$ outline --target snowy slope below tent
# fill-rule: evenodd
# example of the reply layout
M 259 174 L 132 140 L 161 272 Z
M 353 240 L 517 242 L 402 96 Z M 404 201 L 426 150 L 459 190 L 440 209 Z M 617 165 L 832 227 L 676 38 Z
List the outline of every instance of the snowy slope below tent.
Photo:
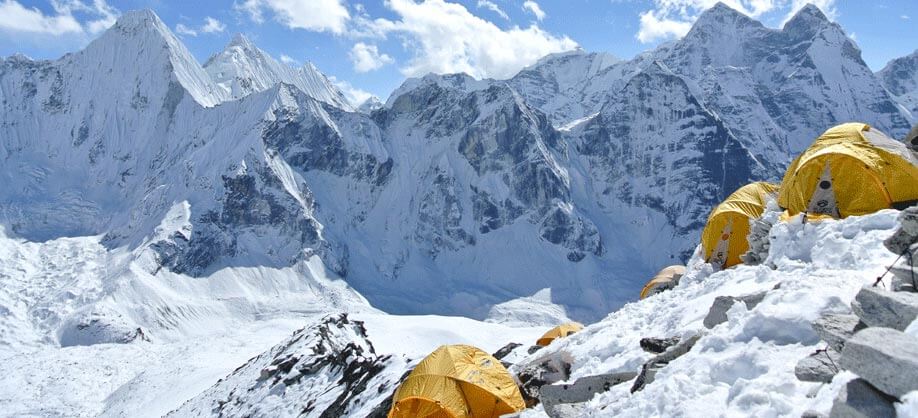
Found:
M 749 311 L 740 303 L 727 312 L 727 321 L 709 330 L 688 353 L 672 362 L 657 373 L 655 380 L 639 392 L 630 394 L 631 383 L 618 385 L 587 403 L 584 413 L 589 416 L 711 416 L 713 410 L 724 416 L 799 416 L 809 408 L 826 414 L 845 375 L 840 375 L 833 384 L 824 386 L 798 381 L 793 373 L 797 361 L 824 346 L 811 327 L 811 322 L 823 314 L 850 312 L 849 304 L 862 286 L 869 285 L 895 257 L 881 244 L 898 226 L 896 211 L 886 210 L 872 215 L 805 225 L 797 221 L 776 225 L 771 233 L 771 253 L 763 266 L 741 266 L 717 273 L 694 257 L 679 285 L 674 289 L 628 305 L 571 337 L 557 342 L 532 356 L 526 363 L 536 363 L 548 358 L 562 358 L 572 361 L 571 381 L 589 375 L 622 371 L 638 371 L 651 356 L 640 348 L 639 339 L 647 337 L 685 337 L 704 330 L 702 322 L 716 296 L 741 296 L 767 291 L 763 301 Z M 523 416 L 542 416 L 541 409 L 526 412 Z M 817 390 L 815 397 L 807 395 Z

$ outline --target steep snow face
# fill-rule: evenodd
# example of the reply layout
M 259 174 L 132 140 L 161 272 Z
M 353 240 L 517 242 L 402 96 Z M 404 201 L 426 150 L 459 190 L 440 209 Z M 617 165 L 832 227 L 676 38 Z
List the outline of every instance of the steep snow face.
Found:
M 791 155 L 798 153 L 828 126 L 851 120 L 861 120 L 896 136 L 902 136 L 910 127 L 905 117 L 861 58 L 860 51 L 839 25 L 831 22 L 814 6 L 803 7 L 780 31 L 769 29 L 722 4 L 704 13 L 685 37 L 671 47 L 658 50 L 655 54 L 674 71 L 707 87 L 706 96 L 731 98 L 731 100 L 712 100 L 708 105 L 730 125 L 740 127 L 744 125 L 762 129 L 740 131 L 745 135 L 753 135 L 743 140 L 752 150 L 757 143 L 777 146 L 779 150 L 786 144 Z M 742 70 L 731 72 L 731 78 L 743 82 L 704 82 L 705 74 L 714 70 L 729 71 L 733 66 Z M 766 149 L 766 155 L 775 153 Z
M 266 90 L 281 82 L 293 85 L 312 98 L 346 110 L 354 110 L 353 106 L 346 100 L 342 92 L 312 64 L 308 63 L 298 70 L 279 62 L 256 46 L 243 35 L 237 34 L 223 51 L 211 57 L 204 65 L 204 69 L 221 89 L 232 99 L 238 99 L 254 93 Z
M 877 74 L 883 84 L 891 94 L 895 96 L 899 103 L 911 112 L 912 121 L 918 120 L 918 49 L 911 54 L 891 61 L 880 71 Z
M 582 416 L 710 416 L 712 411 L 725 416 L 798 416 L 808 409 L 827 414 L 839 387 L 851 376 L 841 373 L 830 386 L 799 381 L 794 375 L 794 364 L 824 346 L 811 327 L 812 322 L 826 313 L 850 313 L 850 303 L 860 288 L 871 284 L 895 258 L 881 242 L 898 228 L 897 211 L 885 210 L 865 217 L 851 217 L 844 220 L 802 224 L 798 219 L 776 225 L 770 233 L 770 253 L 764 264 L 756 266 L 740 266 L 716 273 L 696 255 L 689 263 L 688 271 L 676 288 L 627 305 L 595 324 L 536 353 L 520 366 L 539 363 L 550 358 L 564 359 L 572 364 L 570 380 L 601 373 L 636 371 L 652 356 L 640 349 L 639 340 L 646 337 L 686 337 L 702 331 L 706 332 L 688 353 L 665 366 L 656 374 L 655 380 L 639 392 L 629 393 L 631 382 L 615 386 L 587 403 Z M 716 296 L 743 296 L 766 291 L 763 302 L 748 310 L 741 302 L 727 311 L 727 321 L 706 331 L 702 323 Z M 544 416 L 538 407 L 523 416 Z
M 908 131 L 910 116 L 900 108 L 862 60 L 859 49 L 837 24 L 831 22 L 814 6 L 805 7 L 780 30 L 771 29 L 720 3 L 702 14 L 689 33 L 681 40 L 660 46 L 629 61 L 612 61 L 598 54 L 575 52 L 551 56 L 522 71 L 509 81 L 531 104 L 547 113 L 555 126 L 561 127 L 594 114 L 637 73 L 654 61 L 660 61 L 685 81 L 704 107 L 717 116 L 767 170 L 764 177 L 777 178 L 788 161 L 828 127 L 852 120 L 864 121 L 899 138 Z
M 598 210 L 607 215 L 610 222 L 621 222 L 629 226 L 619 227 L 628 232 L 630 249 L 655 266 L 671 264 L 674 258 L 687 258 L 694 247 L 698 233 L 712 207 L 724 199 L 729 191 L 735 190 L 754 178 L 753 174 L 762 175 L 765 170 L 712 112 L 708 111 L 692 93 L 686 83 L 659 62 L 654 62 L 632 78 L 624 88 L 605 104 L 597 116 L 570 132 L 575 138 L 582 161 L 592 181 L 584 191 L 587 201 L 594 202 Z

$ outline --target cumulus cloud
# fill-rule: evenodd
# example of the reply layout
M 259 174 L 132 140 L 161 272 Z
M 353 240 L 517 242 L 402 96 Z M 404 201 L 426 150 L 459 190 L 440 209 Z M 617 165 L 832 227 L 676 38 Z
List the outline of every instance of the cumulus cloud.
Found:
M 208 16 L 209 17 L 205 17 L 205 22 L 200 31 L 204 33 L 222 33 L 226 29 L 226 25 L 218 20 Z
M 201 33 L 223 33 L 227 26 L 218 20 L 208 16 L 204 18 L 204 22 L 200 27 L 196 28 L 190 27 L 179 22 L 175 27 L 175 32 L 180 35 L 189 36 L 197 36 Z
M 333 76 L 329 76 L 329 80 L 344 94 L 346 99 L 354 106 L 358 106 L 370 98 L 376 96 L 371 93 L 355 87 L 345 80 L 339 80 Z
M 245 0 L 241 3 L 235 3 L 235 8 L 249 16 L 251 20 L 257 23 L 263 23 L 266 10 L 274 14 L 274 19 L 291 29 L 302 29 L 320 32 L 326 31 L 337 34 L 344 33 L 350 15 L 342 0 Z
M 353 47 L 349 55 L 355 70 L 360 73 L 364 73 L 378 69 L 387 64 L 394 61 L 389 55 L 380 53 L 376 45 L 369 45 L 362 42 L 358 42 Z
M 546 14 L 541 8 L 537 2 L 532 0 L 527 0 L 523 2 L 522 8 L 532 13 L 539 21 L 543 20 L 546 16 Z
M 428 73 L 454 73 L 463 72 L 477 78 L 508 78 L 545 55 L 577 48 L 577 43 L 565 36 L 557 36 L 543 30 L 536 25 L 532 25 L 527 28 L 514 27 L 504 30 L 491 23 L 472 14 L 463 5 L 442 0 L 429 0 L 419 3 L 412 0 L 390 0 L 385 5 L 400 18 L 393 20 L 378 18 L 374 20 L 359 18 L 362 26 L 357 32 L 362 36 L 386 36 L 392 33 L 401 36 L 407 50 L 411 51 L 413 56 L 401 70 L 405 76 L 419 76 Z
M 491 1 L 487 0 L 479 0 L 477 4 L 477 8 L 484 8 L 492 11 L 497 14 L 505 20 L 509 20 L 509 16 L 495 3 Z
M 755 19 L 767 14 L 776 13 L 783 13 L 782 24 L 789 20 L 794 14 L 807 4 L 811 3 L 819 7 L 830 19 L 836 16 L 835 0 L 653 0 L 654 8 L 643 12 L 639 14 L 641 24 L 635 38 L 644 43 L 680 37 L 684 35 L 690 30 L 691 26 L 701 13 L 719 2 L 723 2 L 728 6 Z
M 290 66 L 294 67 L 298 67 L 300 64 L 297 60 L 285 54 L 281 54 L 280 59 L 281 62 Z
M 1 0 L 0 5 L 0 31 L 24 34 L 60 36 L 67 35 L 81 35 L 97 33 L 113 25 L 117 17 L 117 10 L 108 5 L 105 0 L 94 0 L 91 4 L 78 0 L 53 0 L 51 4 L 55 14 L 47 14 L 36 8 L 28 8 L 15 0 Z M 82 23 L 77 17 L 83 17 Z

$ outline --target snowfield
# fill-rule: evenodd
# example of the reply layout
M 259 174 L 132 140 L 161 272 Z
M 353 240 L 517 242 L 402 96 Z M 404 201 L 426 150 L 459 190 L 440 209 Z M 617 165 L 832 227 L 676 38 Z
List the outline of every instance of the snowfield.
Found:
M 589 416 L 799 416 L 806 410 L 828 413 L 839 387 L 856 376 L 846 372 L 840 373 L 830 385 L 798 381 L 794 374 L 796 362 L 826 345 L 812 330 L 811 322 L 826 313 L 851 313 L 850 303 L 860 288 L 873 282 L 895 258 L 881 243 L 897 228 L 897 211 L 885 210 L 875 214 L 836 221 L 802 224 L 798 218 L 776 225 L 771 232 L 771 252 L 763 265 L 737 267 L 716 273 L 695 255 L 689 263 L 689 270 L 675 289 L 627 305 L 603 320 L 564 340 L 559 340 L 521 364 L 531 364 L 554 358 L 572 360 L 571 382 L 583 376 L 622 371 L 639 371 L 642 364 L 653 356 L 639 348 L 639 339 L 647 337 L 684 337 L 700 332 L 707 332 L 687 354 L 666 365 L 643 390 L 630 394 L 631 382 L 613 386 L 610 391 L 596 396 L 587 406 Z M 727 313 L 728 321 L 706 331 L 702 321 L 717 296 L 742 296 L 768 291 L 765 300 L 750 310 L 738 302 Z M 538 406 L 522 416 L 545 416 Z M 914 393 L 899 410 L 914 406 Z

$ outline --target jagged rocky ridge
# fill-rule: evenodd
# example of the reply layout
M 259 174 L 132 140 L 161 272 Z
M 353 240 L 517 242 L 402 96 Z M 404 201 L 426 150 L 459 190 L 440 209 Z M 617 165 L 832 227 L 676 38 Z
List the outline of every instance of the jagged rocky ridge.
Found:
M 509 80 L 476 80 L 457 74 L 409 80 L 380 108 L 366 107 L 358 114 L 320 74 L 309 77 L 281 65 L 240 37 L 202 67 L 152 12 L 131 12 L 84 50 L 53 61 L 32 61 L 15 55 L 0 62 L 2 179 L 11 186 L 0 190 L 0 220 L 14 234 L 30 240 L 103 233 L 109 249 L 128 247 L 151 273 L 164 270 L 204 276 L 227 266 L 285 266 L 315 255 L 379 307 L 389 311 L 455 313 L 484 317 L 491 305 L 551 287 L 553 301 L 566 306 L 571 317 L 589 319 L 620 306 L 654 269 L 688 258 L 711 205 L 752 179 L 776 178 L 792 154 L 827 127 L 846 120 L 863 120 L 898 137 L 907 131 L 909 114 L 899 108 L 861 59 L 856 45 L 814 7 L 806 7 L 781 30 L 769 29 L 720 4 L 704 14 L 686 38 L 627 61 L 579 51 L 548 57 Z
M 403 358 L 377 354 L 367 336 L 363 323 L 349 319 L 345 313 L 326 317 L 315 324 L 297 331 L 291 337 L 264 353 L 250 360 L 213 386 L 168 415 L 178 417 L 251 416 L 370 417 L 384 417 L 388 411 L 391 394 L 409 368 L 408 362 Z

